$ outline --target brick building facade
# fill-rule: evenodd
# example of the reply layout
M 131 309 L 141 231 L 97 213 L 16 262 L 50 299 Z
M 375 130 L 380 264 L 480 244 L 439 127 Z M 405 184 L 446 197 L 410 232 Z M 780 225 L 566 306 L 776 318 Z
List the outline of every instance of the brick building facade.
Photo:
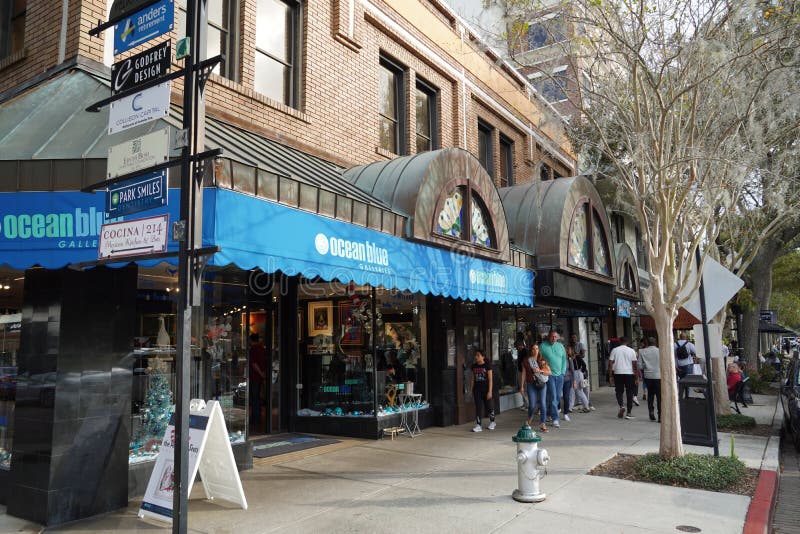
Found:
M 273 0 L 217 1 L 228 37 L 220 39 L 228 50 L 225 76 L 213 74 L 207 97 L 208 114 L 321 157 L 344 167 L 415 153 L 415 95 L 419 80 L 435 94 L 436 112 L 435 137 L 438 147 L 463 147 L 478 156 L 478 120 L 491 127 L 493 169 L 500 170 L 500 137 L 512 144 L 511 172 L 513 183 L 529 182 L 543 163 L 563 176 L 573 174 L 574 158 L 558 119 L 531 92 L 525 81 L 469 33 L 444 3 L 436 1 L 331 0 L 296 3 Z M 89 65 L 102 74 L 107 36 L 90 37 L 87 31 L 106 17 L 106 0 L 70 1 L 67 14 L 45 0 L 16 0 L 24 9 L 24 35 L 21 46 L 0 60 L 0 100 L 7 99 L 70 64 Z M 285 10 L 290 13 L 277 29 L 286 33 L 286 45 L 272 43 L 276 49 L 285 47 L 290 58 L 292 93 L 282 100 L 273 88 L 260 92 L 255 88 L 268 86 L 256 65 L 258 57 L 270 57 L 259 51 L 258 10 L 265 10 L 264 16 Z M 403 114 L 399 119 L 404 148 L 396 154 L 380 146 L 378 108 L 380 59 L 390 60 L 401 75 Z M 180 83 L 175 83 L 173 101 L 180 104 Z M 498 186 L 508 177 L 495 175 Z M 182 23 L 177 23 L 173 38 L 181 31 Z

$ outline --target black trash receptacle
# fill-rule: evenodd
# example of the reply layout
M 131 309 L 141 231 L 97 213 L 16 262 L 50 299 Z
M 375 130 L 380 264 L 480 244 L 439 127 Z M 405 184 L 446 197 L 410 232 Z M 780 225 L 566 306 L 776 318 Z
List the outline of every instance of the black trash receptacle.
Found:
M 683 444 L 713 446 L 713 438 L 711 406 L 705 393 L 707 388 L 707 379 L 701 375 L 687 375 L 679 381 L 679 409 Z

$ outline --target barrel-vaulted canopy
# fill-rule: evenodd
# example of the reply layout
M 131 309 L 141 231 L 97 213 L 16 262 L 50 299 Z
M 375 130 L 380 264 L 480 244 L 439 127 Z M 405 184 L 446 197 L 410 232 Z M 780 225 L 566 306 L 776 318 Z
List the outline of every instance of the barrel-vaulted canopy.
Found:
M 537 270 L 549 269 L 562 271 L 607 284 L 613 283 L 617 263 L 611 243 L 608 218 L 599 195 L 593 184 L 585 177 L 573 177 L 518 185 L 500 189 L 499 193 L 505 210 L 510 240 L 514 246 L 535 256 Z
M 467 151 L 457 148 L 447 148 L 351 168 L 344 173 L 345 178 L 370 195 L 384 202 L 408 218 L 405 237 L 500 261 L 509 262 L 510 255 L 506 217 L 497 188 L 478 160 Z M 478 228 L 485 227 L 486 233 L 480 232 L 485 238 L 483 242 L 467 232 L 459 240 L 442 232 L 440 221 L 448 206 L 452 206 L 455 197 L 460 207 L 463 200 L 465 214 L 463 224 L 470 233 L 476 228 L 476 219 L 483 219 L 477 223 Z

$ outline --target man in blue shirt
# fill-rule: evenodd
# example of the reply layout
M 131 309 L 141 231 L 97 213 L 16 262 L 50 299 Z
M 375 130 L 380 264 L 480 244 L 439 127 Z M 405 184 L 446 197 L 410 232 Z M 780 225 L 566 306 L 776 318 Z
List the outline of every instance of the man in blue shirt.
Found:
M 560 427 L 558 410 L 564 382 L 564 376 L 567 365 L 567 359 L 565 347 L 559 340 L 559 335 L 555 329 L 551 329 L 548 334 L 548 340 L 540 343 L 540 351 L 542 355 L 546 360 L 551 369 L 552 373 L 547 383 L 547 398 L 549 407 L 548 414 L 552 419 L 554 428 Z M 565 420 L 569 420 L 565 413 Z

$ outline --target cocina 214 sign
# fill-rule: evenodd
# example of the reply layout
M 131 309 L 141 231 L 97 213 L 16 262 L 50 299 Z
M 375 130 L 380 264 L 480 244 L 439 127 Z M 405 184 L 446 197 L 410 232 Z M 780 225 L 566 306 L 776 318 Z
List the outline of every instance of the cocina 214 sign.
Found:
M 104 224 L 100 232 L 100 241 L 98 249 L 98 258 L 102 259 L 158 253 L 166 251 L 167 247 L 169 216 L 165 214 L 158 216 L 112 223 Z

